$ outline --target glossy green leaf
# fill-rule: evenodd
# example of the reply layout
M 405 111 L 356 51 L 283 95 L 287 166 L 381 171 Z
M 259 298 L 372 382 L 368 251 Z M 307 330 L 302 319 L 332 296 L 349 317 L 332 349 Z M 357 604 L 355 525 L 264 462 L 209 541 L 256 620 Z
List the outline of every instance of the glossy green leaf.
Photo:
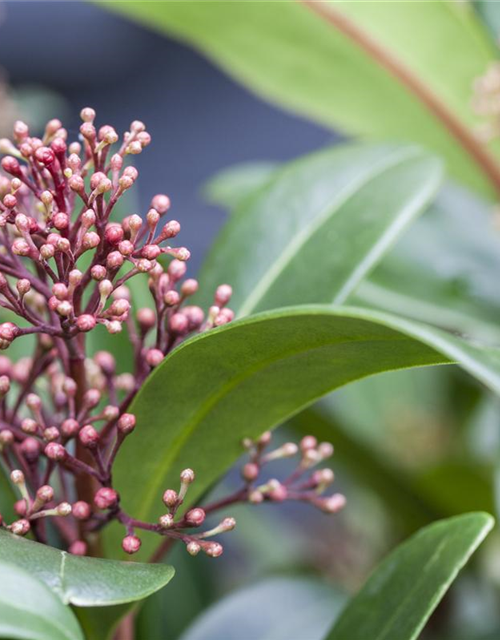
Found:
M 481 543 L 494 524 L 493 518 L 485 513 L 478 512 L 458 516 L 437 522 L 421 530 L 389 555 L 375 571 L 361 590 L 349 603 L 326 640 L 416 640 L 431 614 L 471 555 Z
M 410 90 L 407 83 L 388 71 L 354 40 L 301 2 L 119 2 L 98 3 L 187 42 L 198 48 L 234 77 L 261 95 L 284 107 L 351 134 L 418 142 L 444 157 L 453 175 L 472 187 L 491 192 L 491 187 L 483 172 L 441 118 L 431 113 L 420 92 Z M 497 56 L 493 44 L 469 4 L 443 0 L 438 2 L 334 2 L 327 9 L 348 18 L 361 30 L 364 41 L 368 35 L 405 75 L 408 70 L 471 136 L 471 129 L 478 121 L 470 107 L 471 89 L 474 78 L 483 73 L 489 62 Z
M 166 585 L 174 576 L 174 569 L 167 565 L 156 564 L 152 565 L 147 564 L 78 557 L 35 542 L 29 541 L 0 530 L 0 561 L 8 561 L 30 571 L 32 575 L 46 583 L 66 604 L 72 604 L 79 607 L 108 606 L 132 602 L 146 597 Z
M 83 640 L 84 636 L 73 613 L 69 607 L 64 605 L 58 597 L 41 581 L 33 576 L 34 572 L 1 560 L 0 565 L 0 638 L 27 640 Z
M 190 500 L 196 500 L 241 454 L 242 437 L 255 437 L 267 429 L 276 426 L 321 396 L 351 381 L 388 370 L 455 361 L 500 394 L 500 352 L 471 344 L 438 330 L 383 314 L 345 307 L 305 306 L 260 314 L 195 337 L 177 348 L 149 377 L 130 409 L 137 416 L 139 437 L 134 437 L 124 443 L 115 467 L 115 483 L 123 497 L 124 508 L 138 518 L 154 521 L 162 512 L 161 494 L 167 487 L 177 487 L 179 472 L 186 467 L 193 467 L 199 476 L 190 489 Z
M 243 588 L 218 602 L 203 613 L 181 637 L 180 640 L 240 640 L 244 638 L 253 638 L 261 640 L 288 640 L 292 638 L 307 638 L 307 640 L 323 640 L 338 612 L 344 598 L 322 583 L 310 579 L 288 578 L 271 578 L 252 586 Z
M 200 275 L 200 289 L 208 297 L 218 283 L 229 281 L 235 291 L 231 306 L 240 315 L 298 303 L 343 302 L 352 290 L 380 259 L 407 225 L 420 213 L 434 195 L 441 177 L 440 163 L 415 147 L 388 145 L 348 145 L 315 153 L 285 166 L 272 177 L 270 182 L 250 199 L 246 199 L 239 210 L 229 220 L 215 244 Z

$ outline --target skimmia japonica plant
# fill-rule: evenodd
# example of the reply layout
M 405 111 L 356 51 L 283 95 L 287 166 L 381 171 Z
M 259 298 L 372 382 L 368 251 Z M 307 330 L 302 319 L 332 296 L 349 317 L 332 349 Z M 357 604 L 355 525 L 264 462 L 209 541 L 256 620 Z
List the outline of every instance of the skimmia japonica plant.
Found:
M 178 512 L 195 477 L 193 469 L 180 470 L 180 489 L 164 487 L 163 501 L 167 512 L 156 522 L 141 521 L 122 509 L 119 494 L 113 486 L 113 464 L 126 437 L 142 437 L 129 406 L 148 376 L 177 345 L 191 335 L 231 322 L 234 315 L 229 307 L 231 287 L 223 283 L 216 289 L 212 306 L 206 311 L 188 302 L 198 288 L 198 281 L 185 277 L 189 250 L 171 245 L 181 230 L 179 222 L 169 218 L 170 201 L 167 195 L 155 195 L 144 218 L 136 214 L 120 219 L 115 207 L 138 178 L 138 172 L 126 159 L 140 153 L 152 141 L 143 123 L 135 120 L 121 141 L 113 126 L 94 127 L 95 110 L 84 108 L 78 141 L 71 142 L 59 119 L 48 122 L 42 139 L 31 136 L 27 125 L 19 121 L 15 123 L 13 141 L 1 140 L 3 173 L 0 182 L 0 306 L 18 318 L 0 324 L 0 348 L 8 351 L 12 342 L 30 334 L 36 338 L 33 355 L 14 362 L 6 355 L 0 357 L 0 459 L 20 497 L 15 504 L 16 521 L 2 521 L 2 526 L 20 537 L 29 534 L 42 543 L 56 535 L 62 547 L 77 555 L 96 554 L 96 535 L 112 520 L 124 525 L 123 550 L 132 555 L 141 548 L 140 530 L 154 531 L 166 539 L 154 557 L 159 558 L 170 542 L 181 539 L 192 556 L 202 551 L 213 558 L 222 554 L 222 545 L 207 539 L 235 528 L 235 519 L 225 516 L 217 527 L 199 532 L 207 514 L 239 502 L 302 500 L 332 514 L 344 506 L 342 494 L 322 495 L 334 479 L 331 469 L 312 470 L 334 452 L 331 445 L 306 435 L 297 446 L 291 442 L 270 450 L 271 435 L 267 432 L 256 441 L 244 440 L 250 460 L 242 467 L 242 488 L 215 503 Z M 134 371 L 118 371 L 113 353 L 104 350 L 89 356 L 89 335 L 101 325 L 108 331 L 110 348 L 115 334 L 126 331 L 134 352 Z M 277 459 L 301 453 L 296 469 L 287 479 L 262 478 L 262 468 Z M 140 274 L 147 274 L 152 307 L 133 309 L 129 280 Z

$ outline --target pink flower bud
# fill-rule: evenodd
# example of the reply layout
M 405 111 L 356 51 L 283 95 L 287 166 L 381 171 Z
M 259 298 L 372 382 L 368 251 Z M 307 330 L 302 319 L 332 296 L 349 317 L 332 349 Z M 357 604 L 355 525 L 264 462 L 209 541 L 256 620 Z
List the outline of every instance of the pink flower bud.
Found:
M 37 439 L 32 437 L 28 437 L 21 443 L 20 448 L 22 453 L 25 457 L 28 462 L 35 462 L 39 458 L 41 450 L 41 445 Z
M 17 281 L 16 286 L 18 292 L 21 297 L 22 297 L 28 293 L 31 289 L 31 285 L 29 280 L 25 278 L 24 278 Z
M 199 288 L 199 284 L 197 280 L 193 279 L 188 279 L 181 285 L 181 292 L 183 296 L 191 296 L 195 294 Z
M 82 246 L 84 250 L 90 250 L 96 247 L 100 244 L 100 236 L 95 232 L 88 232 L 83 235 L 82 241 Z
M 102 510 L 107 509 L 117 504 L 119 497 L 116 491 L 112 489 L 107 487 L 103 487 L 97 491 L 94 497 L 94 503 L 98 508 Z
M 80 126 L 80 132 L 83 137 L 87 140 L 91 142 L 95 140 L 96 136 L 96 132 L 95 128 L 91 123 L 90 125 L 90 121 L 84 122 L 85 123 Z
M 20 499 L 14 503 L 14 510 L 16 514 L 22 517 L 26 515 L 27 511 L 27 507 L 26 500 L 24 499 Z
M 120 242 L 118 246 L 118 250 L 123 256 L 127 257 L 131 256 L 134 252 L 135 248 L 133 244 L 129 241 L 127 240 L 123 240 L 125 241 Z
M 193 470 L 188 468 L 184 470 L 183 470 L 180 475 L 180 480 L 182 484 L 188 485 L 195 481 L 195 474 Z
M 69 418 L 64 420 L 61 426 L 61 431 L 63 435 L 67 438 L 71 438 L 75 436 L 78 432 L 80 428 L 79 423 L 73 419 Z
M 200 552 L 201 548 L 200 544 L 194 541 L 192 541 L 187 544 L 186 549 L 188 553 L 192 556 L 195 556 Z
M 139 551 L 141 544 L 141 539 L 136 536 L 132 535 L 128 535 L 123 539 L 122 543 L 122 547 L 125 552 L 129 554 L 133 554 Z
M 50 166 L 55 161 L 55 155 L 53 151 L 48 147 L 42 146 L 37 149 L 35 153 L 35 157 L 38 162 L 46 166 Z
M 76 324 L 79 330 L 83 332 L 87 332 L 95 328 L 96 324 L 96 319 L 92 316 L 88 314 L 83 314 L 76 319 Z
M 318 500 L 315 504 L 325 512 L 330 514 L 339 512 L 345 505 L 346 501 L 345 497 L 341 494 L 336 493 L 324 499 Z
M 69 547 L 68 550 L 70 554 L 78 556 L 85 556 L 87 553 L 87 543 L 81 540 L 76 540 L 78 541 L 74 541 Z
M 94 120 L 96 116 L 96 114 L 95 110 L 89 107 L 88 107 L 81 109 L 80 115 L 81 119 L 85 122 L 90 122 L 91 124 Z
M 22 420 L 21 425 L 21 429 L 24 433 L 31 434 L 36 434 L 38 429 L 38 425 L 37 425 L 36 421 L 30 418 L 26 418 Z
M 131 433 L 134 429 L 136 425 L 136 419 L 134 415 L 129 413 L 123 413 L 120 417 L 117 423 L 117 428 L 123 435 L 127 435 Z
M 53 218 L 52 220 L 55 228 L 59 230 L 61 230 L 66 229 L 69 225 L 69 218 L 67 214 L 63 213 L 57 213 Z
M 97 431 L 90 425 L 86 425 L 79 431 L 78 436 L 79 440 L 85 448 L 93 449 L 97 447 L 99 442 L 100 437 Z
M 43 436 L 46 441 L 51 442 L 55 441 L 60 437 L 60 433 L 57 427 L 53 426 L 48 428 L 43 431 Z
M 54 492 L 53 488 L 49 485 L 43 485 L 36 491 L 36 498 L 42 503 L 47 503 L 53 500 L 54 496 Z
M 62 461 L 66 458 L 67 452 L 64 446 L 55 442 L 51 442 L 45 447 L 44 452 L 47 458 L 53 461 Z
M 16 535 L 23 536 L 27 534 L 30 530 L 30 525 L 29 521 L 25 519 L 14 521 L 10 527 L 11 532 Z
M 204 521 L 206 516 L 204 510 L 200 508 L 195 508 L 188 511 L 185 517 L 186 522 L 190 525 L 195 526 L 200 526 Z
M 158 194 L 154 196 L 151 202 L 151 207 L 157 210 L 160 214 L 164 214 L 169 209 L 171 204 L 168 196 L 164 194 Z
M 158 349 L 148 349 L 146 352 L 146 361 L 150 367 L 154 367 L 158 366 L 162 361 L 164 359 L 164 355 L 162 351 Z
M 95 265 L 91 270 L 91 276 L 94 280 L 99 282 L 103 280 L 104 280 L 107 274 L 106 268 L 101 265 Z
M 121 225 L 116 223 L 108 225 L 105 231 L 105 238 L 107 242 L 113 245 L 118 245 L 122 241 L 124 237 L 124 233 L 123 229 Z
M 180 313 L 176 313 L 171 316 L 169 323 L 169 329 L 172 333 L 177 334 L 181 334 L 185 333 L 188 329 L 189 324 L 188 320 L 184 314 Z
M 160 526 L 164 529 L 168 529 L 172 527 L 174 523 L 174 516 L 170 514 L 165 514 L 161 516 L 160 515 L 159 522 Z
M 11 156 L 6 156 L 2 159 L 1 164 L 2 168 L 8 173 L 15 176 L 21 177 L 22 173 L 19 161 L 15 158 Z
M 152 329 L 156 324 L 156 313 L 151 309 L 147 308 L 143 308 L 138 310 L 136 317 L 139 324 L 142 330 L 145 331 Z
M 169 508 L 173 508 L 177 503 L 178 499 L 178 495 L 177 492 L 171 489 L 169 489 L 164 492 L 163 497 L 163 501 L 165 505 Z
M 167 272 L 170 277 L 174 282 L 180 279 L 185 275 L 187 268 L 186 264 L 179 260 L 174 259 L 169 265 Z
M 4 375 L 3 375 L 1 376 L 0 377 L 0 397 L 4 397 L 8 392 L 10 389 L 10 380 L 8 376 Z
M 300 442 L 300 448 L 303 452 L 307 450 L 316 448 L 317 444 L 317 440 L 314 436 L 310 435 L 306 436 L 304 436 Z
M 114 356 L 110 352 L 104 351 L 98 351 L 94 356 L 94 360 L 104 373 L 108 375 L 113 375 L 116 369 L 116 362 Z
M 85 185 L 84 181 L 82 177 L 78 175 L 73 175 L 73 176 L 69 178 L 68 183 L 69 188 L 77 193 L 84 193 L 85 189 Z
M 0 448 L 7 446 L 13 443 L 14 441 L 14 436 L 13 432 L 8 429 L 2 429 L 0 432 Z
M 258 465 L 254 463 L 248 463 L 243 466 L 241 473 L 242 476 L 246 481 L 251 482 L 255 480 L 259 476 L 260 470 Z
M 63 502 L 56 506 L 56 512 L 58 516 L 67 516 L 71 514 L 72 510 L 72 508 L 70 504 L 66 502 Z
M 65 300 L 68 296 L 68 290 L 65 284 L 63 283 L 57 283 L 53 285 L 52 290 L 53 295 L 60 301 Z
M 169 306 L 175 306 L 179 304 L 181 299 L 179 293 L 176 291 L 172 289 L 172 290 L 167 291 L 164 296 L 164 302 Z
M 232 286 L 225 284 L 218 286 L 215 294 L 214 299 L 216 305 L 222 307 L 230 301 L 232 294 Z
M 16 207 L 17 205 L 17 199 L 14 195 L 8 194 L 6 195 L 5 195 L 3 199 L 3 203 L 8 209 L 12 209 Z
M 84 521 L 89 519 L 91 515 L 91 506 L 87 502 L 83 501 L 78 501 L 73 504 L 72 509 L 73 516 L 78 520 Z
M 147 259 L 150 260 L 154 260 L 161 254 L 161 250 L 157 245 L 152 244 L 148 245 L 147 245 L 142 248 L 141 253 L 142 257 Z
M 210 556 L 211 557 L 216 558 L 221 556 L 223 552 L 223 546 L 218 543 L 212 542 L 205 545 L 202 548 L 206 555 Z
M 17 485 L 20 485 L 25 483 L 25 478 L 23 472 L 19 470 L 13 470 L 10 475 L 10 478 L 13 483 Z

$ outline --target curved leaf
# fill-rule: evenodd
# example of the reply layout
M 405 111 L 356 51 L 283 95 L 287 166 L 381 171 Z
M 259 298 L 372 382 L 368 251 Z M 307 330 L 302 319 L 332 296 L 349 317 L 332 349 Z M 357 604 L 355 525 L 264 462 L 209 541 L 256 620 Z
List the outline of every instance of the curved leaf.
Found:
M 203 194 L 207 202 L 231 210 L 237 207 L 248 197 L 263 186 L 278 167 L 278 163 L 262 161 L 260 162 L 251 162 L 243 163 L 221 170 L 206 183 L 203 188 Z
M 461 569 L 495 524 L 493 518 L 485 513 L 470 513 L 437 522 L 421 530 L 389 555 L 375 571 L 361 590 L 350 602 L 337 621 L 326 640 L 415 640 L 433 611 Z
M 145 598 L 164 586 L 171 580 L 174 574 L 173 567 L 160 564 L 155 565 L 78 557 L 38 543 L 29 541 L 0 530 L 0 561 L 7 561 L 25 569 L 49 586 L 61 599 L 66 604 L 72 604 L 79 607 L 103 607 L 131 602 Z
M 474 144 L 471 128 L 479 121 L 470 107 L 471 89 L 474 78 L 483 73 L 496 54 L 493 43 L 468 4 L 442 0 L 438 2 L 354 2 L 316 3 L 325 12 L 336 12 L 342 20 L 348 19 L 361 34 L 361 41 L 372 40 L 402 73 L 390 72 L 353 37 L 313 11 L 303 2 L 120 2 L 108 2 L 100 4 L 188 42 L 203 52 L 239 81 L 276 103 L 326 125 L 352 134 L 417 142 L 443 156 L 453 175 L 470 186 L 491 194 L 491 184 L 444 118 L 429 110 L 429 102 L 405 79 L 410 74 L 431 99 L 440 104 Z
M 244 201 L 242 206 L 227 223 L 212 250 L 200 276 L 200 291 L 210 292 L 230 275 L 229 282 L 235 291 L 231 306 L 240 315 L 247 315 L 255 311 L 300 303 L 343 302 L 352 290 L 380 259 L 402 231 L 429 202 L 436 190 L 441 176 L 440 162 L 415 147 L 388 145 L 349 145 L 319 152 L 289 164 L 274 174 L 269 183 L 253 197 Z
M 218 602 L 201 614 L 181 637 L 181 640 L 240 640 L 244 637 L 262 640 L 288 640 L 292 638 L 307 638 L 307 640 L 323 640 L 338 612 L 344 598 L 322 583 L 309 579 L 287 578 L 270 578 L 252 586 L 243 588 Z
M 137 417 L 139 437 L 134 437 L 125 442 L 115 465 L 115 484 L 122 494 L 125 509 L 138 518 L 155 521 L 162 511 L 161 494 L 167 487 L 177 487 L 179 472 L 186 467 L 194 467 L 199 477 L 190 490 L 190 499 L 195 500 L 239 457 L 242 437 L 255 437 L 268 428 L 272 428 L 328 392 L 354 380 L 387 370 L 455 361 L 500 394 L 500 352 L 470 344 L 444 332 L 379 313 L 344 307 L 305 306 L 260 314 L 195 337 L 177 348 L 149 377 L 130 409 Z
M 70 608 L 61 603 L 60 599 L 42 582 L 33 576 L 31 571 L 26 570 L 2 560 L 0 564 L 0 638 L 30 640 L 83 640 L 83 635 L 75 617 Z

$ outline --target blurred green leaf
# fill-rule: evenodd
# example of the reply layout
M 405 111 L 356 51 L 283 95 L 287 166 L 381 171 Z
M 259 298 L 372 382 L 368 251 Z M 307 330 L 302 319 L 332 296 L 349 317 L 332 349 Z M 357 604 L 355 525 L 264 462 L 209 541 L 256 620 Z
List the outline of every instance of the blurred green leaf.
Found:
M 207 297 L 218 284 L 228 279 L 234 290 L 232 305 L 239 315 L 247 315 L 255 311 L 301 303 L 320 302 L 343 302 L 351 291 L 381 258 L 405 228 L 429 202 L 436 190 L 441 176 L 440 164 L 436 159 L 414 147 L 388 145 L 350 145 L 313 154 L 285 166 L 272 177 L 269 183 L 251 198 L 244 201 L 242 207 L 229 220 L 215 244 L 200 274 L 200 289 Z
M 307 638 L 307 640 L 322 640 L 339 611 L 344 600 L 339 594 L 320 582 L 309 579 L 289 578 L 270 578 L 250 587 L 246 587 L 222 599 L 203 613 L 181 637 L 180 640 L 239 640 L 246 638 L 265 640 L 288 640 L 292 638 Z M 160 636 L 148 640 L 161 640 Z
M 362 589 L 349 603 L 328 635 L 327 640 L 413 640 L 417 638 L 431 614 L 471 555 L 481 543 L 494 525 L 493 517 L 485 513 L 470 513 L 434 523 L 419 532 L 392 552 L 374 572 Z
M 143 437 L 125 442 L 115 465 L 115 483 L 123 497 L 124 508 L 138 518 L 155 521 L 162 512 L 161 495 L 164 489 L 177 486 L 179 472 L 190 465 L 197 471 L 197 480 L 190 490 L 190 501 L 198 498 L 241 454 L 242 437 L 255 437 L 267 429 L 274 427 L 324 394 L 349 382 L 381 371 L 456 361 L 468 372 L 499 393 L 500 389 L 500 351 L 477 346 L 435 329 L 383 314 L 345 307 L 304 306 L 260 314 L 200 335 L 186 342 L 169 355 L 147 380 L 130 408 L 136 417 Z
M 63 604 L 59 598 L 41 581 L 33 576 L 33 571 L 26 570 L 2 560 L 0 564 L 0 637 L 10 640 L 18 639 L 27 640 L 83 640 L 84 637 L 71 609 Z
M 174 576 L 174 569 L 167 565 L 134 563 L 74 556 L 45 545 L 29 541 L 0 530 L 0 561 L 8 561 L 29 571 L 33 575 L 47 584 L 61 599 L 66 604 L 72 604 L 79 607 L 90 607 L 95 606 L 104 607 L 131 602 L 144 598 L 166 585 Z
M 265 184 L 272 174 L 277 168 L 279 164 L 272 162 L 263 162 L 254 162 L 242 163 L 221 171 L 217 173 L 214 177 L 207 182 L 203 189 L 203 194 L 207 202 L 231 210 L 235 209 L 242 202 Z
M 261 95 L 282 106 L 349 134 L 418 142 L 445 158 L 452 175 L 474 188 L 492 193 L 491 183 L 469 152 L 471 145 L 480 156 L 485 152 L 473 137 L 472 128 L 478 121 L 470 106 L 473 81 L 497 55 L 494 46 L 470 5 L 449 0 L 437 2 L 339 2 L 309 6 L 304 2 L 140 2 L 98 2 L 103 6 L 192 44 L 234 77 Z

